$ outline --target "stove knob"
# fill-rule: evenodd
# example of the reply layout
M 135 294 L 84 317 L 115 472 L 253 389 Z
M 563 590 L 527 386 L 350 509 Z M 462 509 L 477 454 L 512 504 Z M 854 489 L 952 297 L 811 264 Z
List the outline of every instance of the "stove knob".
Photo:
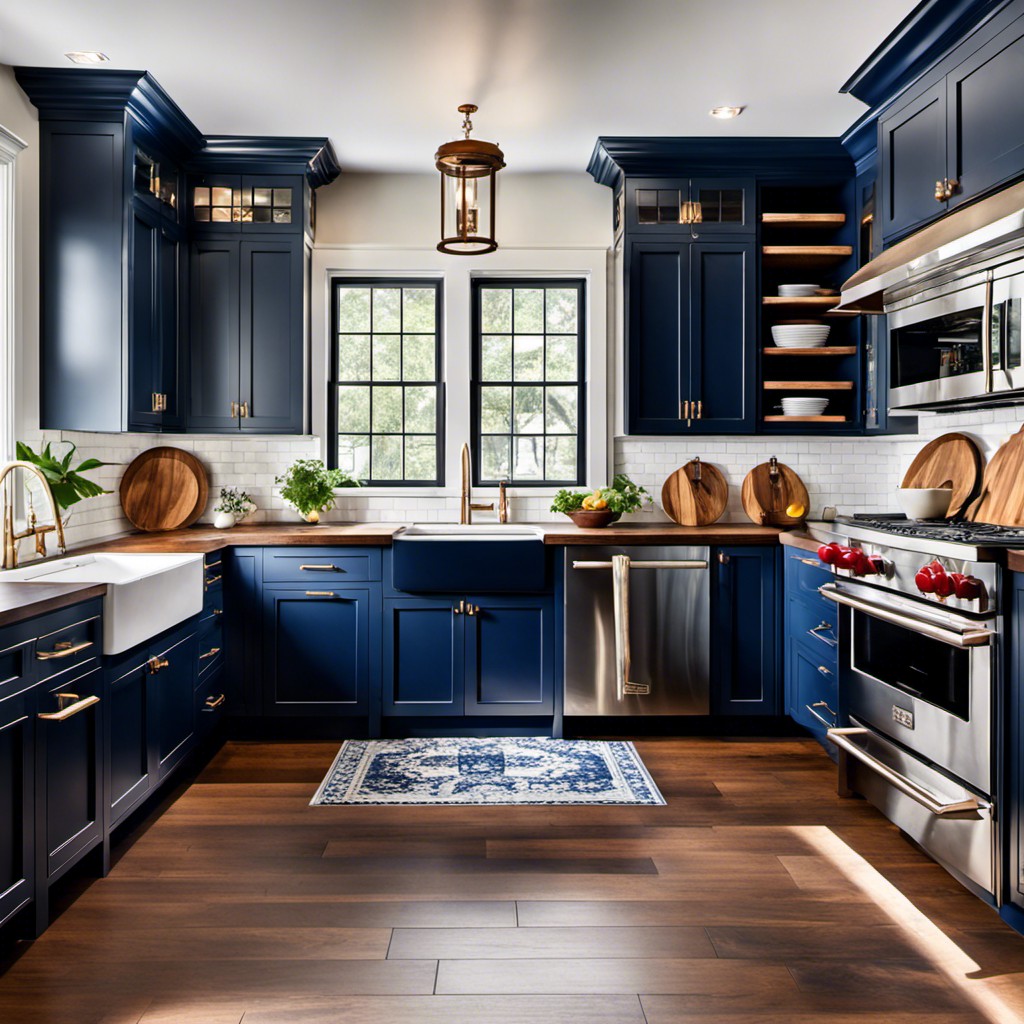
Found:
M 976 600 L 982 597 L 984 592 L 984 585 L 981 580 L 969 575 L 952 574 L 954 586 L 954 593 L 957 598 L 963 600 Z
M 863 560 L 860 575 L 886 575 L 886 565 L 882 556 L 874 554 L 872 555 L 866 555 Z
M 924 567 L 915 574 L 915 583 L 920 592 L 930 594 L 935 592 L 935 576 L 932 570 L 928 567 Z
M 820 561 L 828 565 L 836 565 L 839 557 L 845 549 L 835 541 L 829 544 L 820 546 L 817 552 Z
M 851 547 L 843 550 L 838 559 L 837 564 L 841 567 L 852 571 L 856 574 L 865 556 L 863 550 L 855 547 Z
M 955 587 L 953 579 L 944 572 L 935 574 L 934 593 L 941 598 L 945 598 L 953 595 Z

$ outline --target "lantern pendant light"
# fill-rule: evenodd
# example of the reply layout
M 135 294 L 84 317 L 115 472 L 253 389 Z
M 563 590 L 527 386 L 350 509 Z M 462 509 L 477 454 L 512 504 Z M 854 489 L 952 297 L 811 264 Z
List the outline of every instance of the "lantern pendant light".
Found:
M 436 247 L 440 252 L 458 255 L 479 255 L 495 251 L 498 247 L 495 238 L 496 203 L 495 174 L 505 166 L 502 150 L 496 144 L 469 138 L 473 127 L 470 116 L 479 109 L 475 104 L 462 104 L 458 109 L 464 116 L 462 127 L 464 138 L 440 145 L 435 155 L 435 165 L 441 173 L 441 240 Z

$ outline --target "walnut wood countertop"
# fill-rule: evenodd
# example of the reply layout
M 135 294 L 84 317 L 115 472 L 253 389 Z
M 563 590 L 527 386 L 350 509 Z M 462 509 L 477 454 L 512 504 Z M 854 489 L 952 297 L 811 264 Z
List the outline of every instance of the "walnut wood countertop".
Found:
M 23 582 L 4 582 L 0 579 L 0 626 L 6 626 L 89 599 L 103 596 L 106 591 L 106 584 L 68 583 L 64 584 Z
M 1024 572 L 1024 550 L 1009 550 L 1007 553 L 1007 565 L 1010 570 L 1016 572 Z
M 784 546 L 793 547 L 806 551 L 817 553 L 818 548 L 822 542 L 811 537 L 804 533 L 796 531 L 784 533 L 780 536 L 780 541 Z
M 717 544 L 769 544 L 777 542 L 781 532 L 778 528 L 757 526 L 750 523 L 718 523 L 703 527 L 680 526 L 674 523 L 618 523 L 600 529 L 582 529 L 570 523 L 564 526 L 555 524 L 544 524 L 546 545 L 617 545 L 692 544 L 712 545 Z

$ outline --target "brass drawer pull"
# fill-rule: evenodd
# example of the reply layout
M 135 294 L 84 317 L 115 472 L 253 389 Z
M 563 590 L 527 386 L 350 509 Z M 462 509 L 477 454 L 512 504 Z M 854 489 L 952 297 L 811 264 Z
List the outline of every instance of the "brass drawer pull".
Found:
M 161 669 L 169 667 L 169 659 L 155 656 L 147 660 L 146 664 L 151 674 L 155 674 L 161 670 Z
M 204 706 L 203 711 L 212 711 L 223 705 L 226 701 L 226 695 L 222 694 L 216 697 L 211 696 L 206 699 Z
M 36 716 L 41 720 L 54 721 L 64 721 L 100 702 L 100 697 L 94 695 L 80 699 L 76 694 L 57 694 L 58 700 L 67 699 L 75 701 L 57 712 L 49 713 L 40 713 Z
M 307 590 L 304 595 L 311 597 L 320 597 L 333 598 L 336 596 L 334 592 L 330 591 L 311 591 Z
M 817 668 L 817 671 L 824 676 L 829 677 L 833 676 L 833 672 L 823 665 L 819 665 Z
M 214 657 L 221 652 L 221 647 L 213 647 L 208 651 L 199 655 L 199 660 L 205 660 Z
M 480 606 L 471 604 L 469 604 L 466 609 L 466 614 L 472 616 L 477 615 L 480 611 Z
M 792 556 L 793 559 L 805 565 L 817 568 L 823 568 L 824 564 L 818 560 L 813 560 L 808 558 L 797 556 Z
M 222 574 L 218 574 L 205 580 L 205 586 L 209 587 L 218 582 L 222 580 Z
M 212 611 L 212 616 L 219 617 L 223 615 L 223 609 L 215 608 Z
M 315 571 L 336 572 L 341 571 L 340 567 L 333 564 L 303 564 L 299 566 L 301 571 Z
M 84 641 L 76 644 L 70 641 L 61 641 L 56 643 L 52 651 L 37 651 L 36 656 L 37 660 L 52 660 L 61 659 L 72 656 L 94 645 L 94 641 Z

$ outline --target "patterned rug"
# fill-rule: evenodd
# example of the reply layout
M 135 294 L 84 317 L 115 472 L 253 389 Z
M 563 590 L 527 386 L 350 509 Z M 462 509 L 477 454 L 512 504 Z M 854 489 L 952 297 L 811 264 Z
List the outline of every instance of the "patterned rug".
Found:
M 537 738 L 438 738 L 434 739 L 346 740 L 310 805 L 364 804 L 461 805 L 665 805 L 665 801 L 631 743 Z

